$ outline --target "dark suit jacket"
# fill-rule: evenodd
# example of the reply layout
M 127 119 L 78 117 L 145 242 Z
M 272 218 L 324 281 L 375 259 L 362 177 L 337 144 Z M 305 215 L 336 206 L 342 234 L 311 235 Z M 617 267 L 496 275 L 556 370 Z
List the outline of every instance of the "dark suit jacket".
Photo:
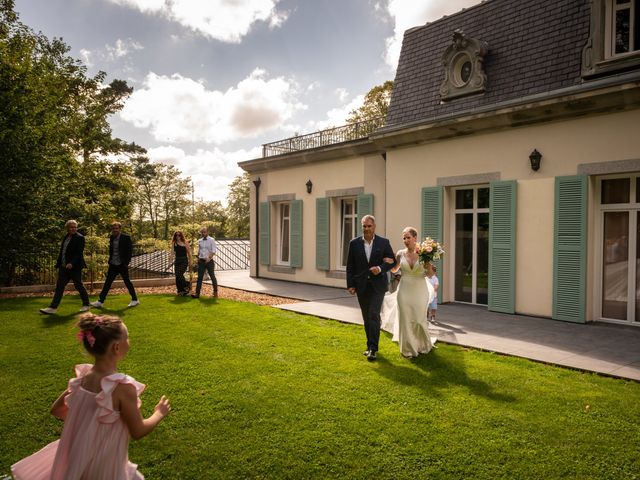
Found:
M 71 263 L 72 265 L 72 270 L 80 270 L 87 267 L 84 258 L 83 253 L 85 245 L 85 239 L 83 235 L 77 233 L 72 235 L 66 251 L 65 257 L 66 263 L 62 265 L 62 255 L 64 243 L 67 236 L 64 237 L 61 243 L 59 254 L 56 261 L 56 268 L 65 267 L 66 264 Z
M 382 293 L 387 291 L 388 285 L 386 272 L 394 266 L 394 263 L 387 263 L 383 261 L 383 257 L 396 258 L 388 239 L 376 235 L 374 239 L 370 259 L 367 263 L 363 236 L 352 239 L 349 245 L 347 264 L 347 288 L 355 288 L 357 292 L 363 293 L 367 285 L 367 281 L 370 280 L 373 287 L 377 292 Z M 377 266 L 381 268 L 381 273 L 377 275 L 370 274 L 369 267 Z
M 128 266 L 131 260 L 132 254 L 132 241 L 130 236 L 126 234 L 121 233 L 119 241 L 119 254 L 122 266 Z M 112 235 L 109 242 L 109 262 L 110 264 L 113 256 L 113 244 L 115 237 Z

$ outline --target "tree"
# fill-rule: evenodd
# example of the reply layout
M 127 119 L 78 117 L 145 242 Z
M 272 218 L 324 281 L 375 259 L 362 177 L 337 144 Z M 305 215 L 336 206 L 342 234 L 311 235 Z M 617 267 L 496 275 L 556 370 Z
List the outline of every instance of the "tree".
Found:
M 382 84 L 374 87 L 366 94 L 363 105 L 359 108 L 350 112 L 347 122 L 353 123 L 380 118 L 386 118 L 393 89 L 393 81 L 388 80 Z
M 249 174 L 245 172 L 240 176 L 235 177 L 229 186 L 229 192 L 227 196 L 227 237 L 248 238 L 250 221 L 249 216 L 250 186 L 250 179 Z
M 180 223 L 187 217 L 188 209 L 191 203 L 187 196 L 191 193 L 190 179 L 183 178 L 180 171 L 175 166 L 158 163 L 152 164 L 147 157 L 134 157 L 131 161 L 133 165 L 133 171 L 137 181 L 136 198 L 139 232 L 144 232 L 144 224 L 148 221 L 151 227 L 151 231 L 153 238 L 169 239 L 169 227 Z M 163 229 L 162 236 L 160 231 L 161 225 Z
M 211 231 L 212 236 L 217 237 L 226 236 L 226 231 L 227 215 L 226 210 L 220 201 L 203 201 L 194 203 L 193 223 L 199 223 L 212 222 L 214 226 L 215 231 Z

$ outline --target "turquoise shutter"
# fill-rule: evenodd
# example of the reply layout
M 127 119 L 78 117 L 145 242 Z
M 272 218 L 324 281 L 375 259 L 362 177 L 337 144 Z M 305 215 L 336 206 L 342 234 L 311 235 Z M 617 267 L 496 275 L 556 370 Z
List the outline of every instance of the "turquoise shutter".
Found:
M 421 190 L 421 237 L 418 241 L 422 241 L 427 235 L 441 243 L 443 242 L 443 202 L 444 188 L 439 187 L 426 187 Z M 443 260 L 439 259 L 434 262 L 437 269 L 437 274 L 440 284 L 438 290 L 438 302 L 442 303 L 443 279 Z
M 516 224 L 516 199 L 517 183 L 513 181 L 494 181 L 490 185 L 489 271 L 488 294 L 488 309 L 492 311 L 515 314 L 515 246 Z
M 261 202 L 259 205 L 259 258 L 259 264 L 270 265 L 270 207 L 269 202 Z
M 358 228 L 359 233 L 362 234 L 361 227 L 360 228 L 362 217 L 369 214 L 372 215 L 373 213 L 373 194 L 361 194 L 357 196 L 357 218 L 359 227 Z
M 291 249 L 290 264 L 291 267 L 302 267 L 302 219 L 303 213 L 302 200 L 292 200 L 290 204 L 291 208 L 290 249 Z
M 330 254 L 329 231 L 329 198 L 316 198 L 316 268 L 320 270 L 330 270 L 330 263 L 329 258 Z
M 552 318 L 561 320 L 581 323 L 585 322 L 586 259 L 587 215 L 587 176 L 565 176 L 556 178 L 555 185 L 554 245 L 553 284 L 553 305 Z

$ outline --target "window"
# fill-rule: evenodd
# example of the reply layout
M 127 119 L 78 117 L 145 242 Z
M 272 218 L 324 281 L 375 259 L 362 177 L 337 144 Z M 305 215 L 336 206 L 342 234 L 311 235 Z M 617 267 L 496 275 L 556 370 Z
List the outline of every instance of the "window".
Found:
M 607 4 L 607 25 L 608 57 L 619 55 L 626 54 L 640 49 L 640 21 L 639 16 L 640 12 L 640 8 L 638 8 L 639 0 L 615 0 Z
M 640 0 L 591 0 L 590 36 L 583 50 L 582 69 L 583 76 L 587 77 L 636 68 L 640 65 Z
M 278 234 L 278 263 L 282 265 L 289 265 L 290 259 L 290 203 L 286 202 L 287 203 L 279 203 L 278 206 L 279 227 Z
M 341 269 L 346 269 L 349 242 L 357 236 L 357 199 L 355 198 L 348 198 L 340 199 L 340 224 L 339 229 L 340 235 L 339 246 L 340 250 L 339 254 L 340 262 L 338 266 Z

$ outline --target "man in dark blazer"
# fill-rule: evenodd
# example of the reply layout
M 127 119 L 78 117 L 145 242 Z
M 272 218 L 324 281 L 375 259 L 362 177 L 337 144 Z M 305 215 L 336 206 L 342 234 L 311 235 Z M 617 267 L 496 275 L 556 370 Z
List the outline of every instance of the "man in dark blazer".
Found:
M 395 256 L 388 239 L 375 235 L 375 218 L 371 215 L 365 215 L 361 221 L 363 235 L 352 240 L 349 245 L 347 264 L 347 288 L 349 293 L 357 295 L 362 314 L 367 340 L 367 349 L 364 353 L 369 361 L 375 361 L 378 349 L 381 323 L 380 314 L 384 296 L 388 288 L 386 272 L 394 266 L 395 262 L 388 263 L 385 258 L 394 259 Z
M 82 282 L 82 270 L 87 266 L 84 259 L 83 253 L 85 245 L 85 237 L 77 232 L 78 226 L 77 221 L 73 220 L 68 220 L 65 225 L 68 234 L 63 238 L 55 266 L 58 271 L 58 276 L 54 296 L 49 307 L 40 309 L 40 312 L 44 314 L 55 314 L 62 298 L 66 285 L 72 280 L 76 289 L 80 294 L 82 301 L 82 306 L 80 311 L 85 311 L 89 310 L 89 299 L 87 291 Z
M 101 292 L 99 296 L 99 300 L 91 303 L 93 307 L 102 308 L 113 282 L 118 275 L 120 275 L 131 296 L 131 301 L 127 306 L 132 307 L 140 305 L 133 285 L 129 277 L 128 267 L 132 257 L 132 241 L 130 236 L 121 232 L 122 226 L 120 222 L 112 222 L 112 233 L 110 237 L 109 250 L 108 272 Z

